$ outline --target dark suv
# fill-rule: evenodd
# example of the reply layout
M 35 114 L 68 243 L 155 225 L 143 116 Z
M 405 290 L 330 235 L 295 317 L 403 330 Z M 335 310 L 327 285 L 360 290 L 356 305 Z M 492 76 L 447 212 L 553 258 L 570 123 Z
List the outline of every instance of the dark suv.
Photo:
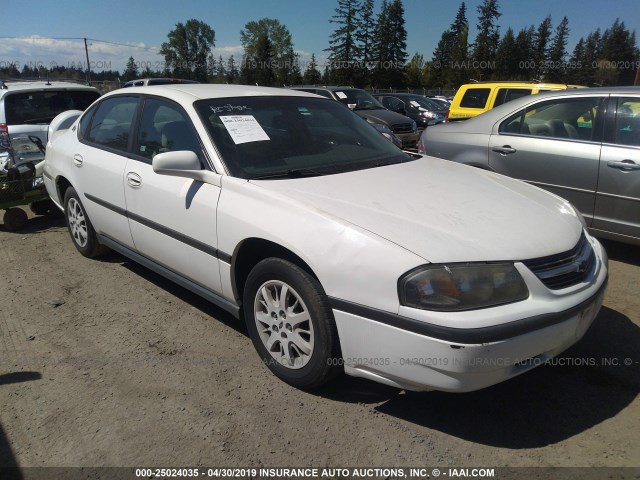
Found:
M 324 86 L 304 86 L 300 87 L 294 87 L 291 89 L 317 94 L 338 101 L 342 103 L 370 123 L 383 125 L 388 127 L 402 141 L 402 148 L 411 148 L 416 147 L 420 133 L 417 129 L 416 122 L 410 118 L 387 109 L 382 105 L 366 91 L 350 87 Z

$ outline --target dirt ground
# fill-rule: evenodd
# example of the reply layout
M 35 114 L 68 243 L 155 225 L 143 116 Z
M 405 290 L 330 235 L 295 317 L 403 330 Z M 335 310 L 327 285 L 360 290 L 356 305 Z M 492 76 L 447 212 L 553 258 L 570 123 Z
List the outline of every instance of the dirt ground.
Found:
M 584 339 L 560 357 L 561 363 L 540 368 L 495 387 L 469 394 L 421 393 L 406 392 L 347 376 L 314 394 L 299 391 L 277 380 L 260 362 L 242 324 L 219 309 L 115 253 L 98 260 L 88 260 L 75 251 L 61 218 L 35 217 L 23 232 L 9 233 L 0 225 L 0 466 L 10 466 L 287 467 L 427 466 L 456 467 L 545 466 L 640 466 L 640 248 L 605 241 L 610 258 L 610 283 L 603 309 Z

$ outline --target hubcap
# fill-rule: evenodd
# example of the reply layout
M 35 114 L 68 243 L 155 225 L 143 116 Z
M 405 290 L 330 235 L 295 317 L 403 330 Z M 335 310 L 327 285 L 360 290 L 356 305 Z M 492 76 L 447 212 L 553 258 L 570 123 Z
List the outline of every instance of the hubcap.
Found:
M 67 205 L 67 213 L 68 223 L 71 235 L 75 243 L 82 248 L 86 246 L 88 240 L 86 220 L 79 202 L 75 198 L 71 198 Z
M 265 283 L 259 288 L 254 301 L 254 315 L 258 333 L 263 344 L 273 359 L 287 368 L 296 369 L 304 367 L 308 362 L 313 354 L 314 342 L 313 327 L 308 309 L 297 292 L 283 281 L 270 281 Z

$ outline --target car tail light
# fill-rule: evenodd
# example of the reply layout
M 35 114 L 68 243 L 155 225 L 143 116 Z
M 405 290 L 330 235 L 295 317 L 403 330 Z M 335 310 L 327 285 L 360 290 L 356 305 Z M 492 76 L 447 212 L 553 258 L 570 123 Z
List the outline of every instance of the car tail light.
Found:
M 447 122 L 449 118 L 450 109 L 449 111 L 448 109 L 445 113 L 445 122 Z
M 0 123 L 0 149 L 8 149 L 12 146 L 11 145 L 8 129 L 8 125 L 5 123 Z

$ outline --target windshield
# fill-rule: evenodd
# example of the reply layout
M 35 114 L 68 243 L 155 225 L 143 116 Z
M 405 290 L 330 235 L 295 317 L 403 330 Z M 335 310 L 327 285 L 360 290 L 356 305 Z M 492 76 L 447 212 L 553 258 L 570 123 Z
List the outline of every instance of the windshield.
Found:
M 422 108 L 428 110 L 442 110 L 441 105 L 427 98 L 416 95 L 417 96 L 408 96 L 405 98 L 401 98 L 412 106 L 418 109 Z
M 355 89 L 347 89 L 343 90 L 339 90 L 333 91 L 342 103 L 356 110 L 369 110 L 384 109 L 384 107 L 372 96 L 366 91 Z
M 36 124 L 48 124 L 59 114 L 68 110 L 84 110 L 100 96 L 98 92 L 90 90 L 60 90 L 48 89 L 44 91 L 23 92 L 10 94 L 5 97 L 5 112 L 7 125 Z
M 309 176 L 330 174 L 369 168 L 407 161 L 413 159 L 390 143 L 364 120 L 332 100 L 316 98 L 281 96 L 212 99 L 197 101 L 194 105 L 228 169 L 233 176 L 250 179 Z

